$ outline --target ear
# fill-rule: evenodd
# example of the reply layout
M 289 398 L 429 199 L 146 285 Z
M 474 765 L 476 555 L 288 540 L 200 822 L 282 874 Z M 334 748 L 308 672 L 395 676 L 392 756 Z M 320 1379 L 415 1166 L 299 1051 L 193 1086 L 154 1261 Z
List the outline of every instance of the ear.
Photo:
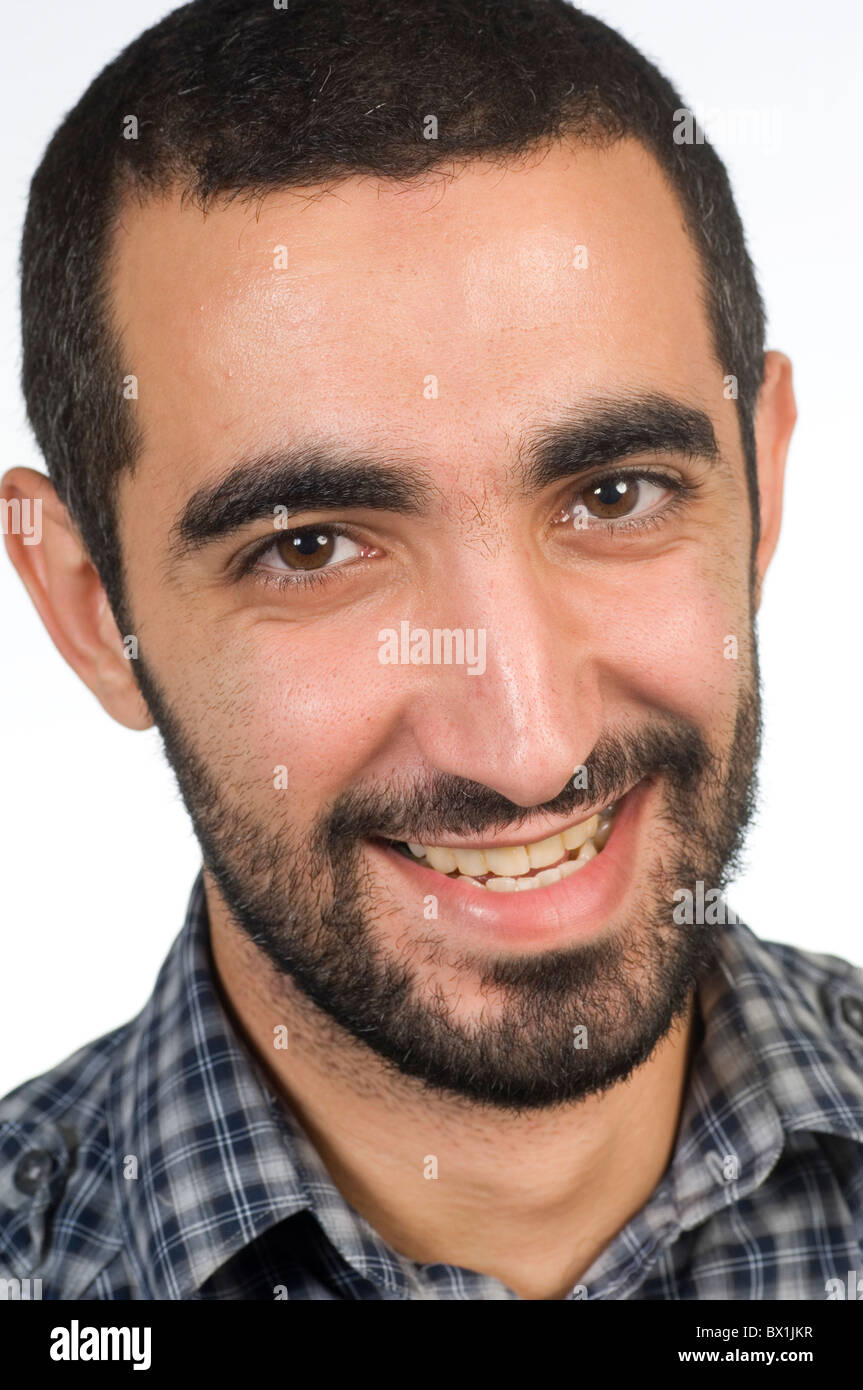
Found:
M 138 687 L 103 586 L 64 504 L 60 501 L 49 479 L 31 468 L 15 468 L 7 472 L 0 483 L 0 503 L 5 521 L 4 529 L 7 552 L 58 651 L 113 718 L 128 728 L 144 730 L 154 723 Z
M 775 351 L 765 353 L 765 370 L 756 410 L 755 428 L 760 518 L 760 536 L 755 558 L 756 582 L 754 605 L 756 612 L 760 604 L 764 577 L 775 550 L 781 526 L 785 468 L 790 439 L 797 417 L 797 411 L 792 381 L 792 363 L 785 354 Z

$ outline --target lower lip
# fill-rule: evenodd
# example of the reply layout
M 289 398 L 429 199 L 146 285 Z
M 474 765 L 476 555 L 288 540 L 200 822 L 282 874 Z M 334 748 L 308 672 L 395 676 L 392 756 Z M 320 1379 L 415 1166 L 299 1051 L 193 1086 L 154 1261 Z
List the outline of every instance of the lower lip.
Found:
M 638 871 L 636 860 L 640 826 L 651 781 L 644 779 L 620 800 L 607 845 L 580 870 L 549 886 L 524 892 L 496 892 L 459 882 L 414 861 L 379 841 L 368 841 L 365 846 L 373 856 L 380 856 L 381 868 L 397 876 L 405 903 L 416 901 L 418 922 L 424 923 L 424 899 L 431 894 L 438 899 L 438 925 L 453 922 L 459 932 L 513 948 L 563 946 L 569 941 L 588 939 L 600 933 L 621 906 Z

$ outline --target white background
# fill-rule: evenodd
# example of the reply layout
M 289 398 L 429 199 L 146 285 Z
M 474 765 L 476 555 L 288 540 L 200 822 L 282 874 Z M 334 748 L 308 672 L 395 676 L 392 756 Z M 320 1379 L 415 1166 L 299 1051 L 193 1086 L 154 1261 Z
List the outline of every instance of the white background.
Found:
M 747 869 L 728 896 L 760 936 L 863 961 L 856 869 L 861 859 L 859 689 L 861 466 L 857 412 L 861 402 L 859 98 L 863 11 L 855 4 L 824 0 L 817 7 L 789 0 L 733 0 L 685 5 L 679 0 L 608 0 L 588 7 L 652 58 L 702 117 L 730 173 L 768 309 L 768 343 L 792 357 L 800 416 L 791 449 L 784 533 L 767 585 L 759 624 L 767 726 L 760 816 L 749 842 Z M 156 732 L 134 733 L 117 726 L 58 655 L 3 550 L 0 556 L 0 748 L 0 1095 L 139 1011 L 181 922 L 200 857 Z M 16 260 L 29 180 L 56 125 L 100 69 L 132 38 L 176 6 L 152 0 L 38 0 L 5 0 L 0 108 L 5 177 L 0 188 L 0 417 L 2 470 L 17 463 L 45 470 L 26 427 L 18 380 L 20 358 Z M 733 114 L 755 111 L 756 131 L 734 135 Z

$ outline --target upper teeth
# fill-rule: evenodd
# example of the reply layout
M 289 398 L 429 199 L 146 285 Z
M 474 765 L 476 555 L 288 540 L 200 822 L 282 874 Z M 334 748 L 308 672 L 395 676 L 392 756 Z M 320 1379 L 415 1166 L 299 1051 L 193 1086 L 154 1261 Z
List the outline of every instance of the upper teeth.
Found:
M 602 841 L 595 848 L 601 848 L 610 829 L 612 807 L 601 814 L 595 814 L 588 820 L 550 837 L 530 844 L 483 849 L 430 846 L 408 842 L 409 849 L 417 858 L 425 858 L 430 867 L 444 873 L 458 872 L 469 877 L 478 878 L 487 874 L 513 879 L 529 874 L 535 870 L 558 864 L 572 850 L 579 849 L 595 838 Z

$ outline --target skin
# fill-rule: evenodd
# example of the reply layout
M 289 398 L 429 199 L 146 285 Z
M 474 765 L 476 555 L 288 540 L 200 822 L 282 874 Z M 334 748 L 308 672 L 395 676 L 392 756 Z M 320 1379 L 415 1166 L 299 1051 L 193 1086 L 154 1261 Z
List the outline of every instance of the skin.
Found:
M 581 817 L 540 814 L 608 730 L 637 728 L 660 710 L 691 720 L 713 748 L 728 755 L 740 682 L 752 677 L 751 619 L 779 533 L 784 465 L 796 414 L 789 358 L 769 351 L 756 422 L 761 526 L 754 595 L 749 580 L 751 522 L 737 418 L 698 295 L 698 263 L 659 167 L 635 141 L 600 152 L 562 143 L 523 167 L 470 163 L 452 181 L 436 176 L 408 185 L 355 177 L 310 198 L 279 190 L 253 209 L 236 203 L 203 217 L 173 196 L 128 210 L 119 233 L 114 303 L 141 392 L 137 408 L 147 439 L 134 477 L 122 479 L 119 516 L 129 601 L 142 652 L 219 782 L 252 798 L 259 821 L 301 837 L 330 802 L 353 785 L 385 786 L 439 772 L 479 782 L 527 811 L 524 819 L 486 835 L 439 835 L 438 840 L 533 841 Z M 342 1034 L 250 944 L 207 873 L 213 956 L 227 1006 L 275 1085 L 303 1120 L 343 1193 L 395 1248 L 418 1261 L 442 1261 L 493 1274 L 526 1299 L 561 1299 L 650 1195 L 672 1156 L 693 1038 L 691 1006 L 627 1081 L 563 1107 L 508 1113 L 424 1088 Z M 169 529 L 196 487 L 219 478 L 238 457 L 303 435 L 385 446 L 411 456 L 437 486 L 428 519 L 362 511 L 299 518 L 352 522 L 376 552 L 344 581 L 296 595 L 224 578 L 230 560 L 273 528 L 264 520 L 168 568 Z M 507 484 L 519 437 L 528 426 L 611 393 L 657 390 L 709 413 L 722 455 L 712 468 L 677 458 L 664 464 L 698 483 L 698 494 L 664 526 L 628 539 L 548 536 L 547 522 L 575 492 L 557 482 L 532 499 L 514 498 Z M 97 575 L 48 480 L 18 467 L 3 478 L 3 495 L 43 499 L 43 544 L 33 547 L 7 535 L 8 551 L 57 647 L 114 719 L 135 730 L 152 723 Z M 442 989 L 457 1024 L 483 1024 L 503 1007 L 499 992 L 486 990 L 441 910 L 442 957 L 421 970 L 414 949 L 427 924 L 379 858 L 368 865 L 388 904 L 375 923 L 376 939 L 389 956 L 410 958 L 424 987 Z M 415 625 L 488 629 L 487 671 L 473 680 L 458 666 L 381 666 L 376 633 L 410 615 Z M 649 858 L 670 850 L 657 796 L 643 807 L 627 903 L 636 910 Z M 289 765 L 290 810 L 273 804 L 272 769 Z M 274 1023 L 300 1041 L 286 1053 L 272 1049 Z M 423 1180 L 423 1155 L 439 1155 L 442 1181 Z M 574 245 L 587 246 L 592 272 L 572 269 Z M 289 247 L 289 270 L 273 271 L 273 246 Z M 726 634 L 739 635 L 740 661 L 723 658 Z M 429 373 L 439 378 L 437 400 L 422 394 Z

